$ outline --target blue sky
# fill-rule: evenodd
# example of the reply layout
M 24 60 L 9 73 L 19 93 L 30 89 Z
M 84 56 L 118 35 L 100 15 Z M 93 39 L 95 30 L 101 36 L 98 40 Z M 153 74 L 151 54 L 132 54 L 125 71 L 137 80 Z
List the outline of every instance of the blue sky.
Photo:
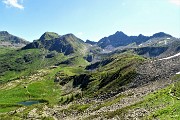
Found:
M 165 32 L 170 34 L 176 37 L 180 38 L 180 0 L 0 0 L 0 31 L 4 30 L 8 31 L 8 32 L 26 39 L 30 41 L 37 39 L 46 31 L 55 32 L 61 35 L 69 33 L 72 33 L 84 40 L 89 39 L 95 41 L 97 41 L 103 37 L 113 34 L 117 31 L 122 31 L 129 35 L 139 35 L 137 34 L 151 35 L 157 32 Z

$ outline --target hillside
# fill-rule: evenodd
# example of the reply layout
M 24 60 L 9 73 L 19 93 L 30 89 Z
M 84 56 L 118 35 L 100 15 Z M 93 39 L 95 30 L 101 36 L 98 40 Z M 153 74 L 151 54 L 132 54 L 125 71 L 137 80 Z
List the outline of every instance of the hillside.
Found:
M 0 46 L 9 47 L 7 46 L 14 47 L 22 47 L 29 43 L 29 42 L 21 38 L 10 34 L 6 31 L 0 31 Z
M 94 67 L 86 67 L 86 69 L 91 68 L 89 71 L 82 67 L 74 67 L 61 65 L 55 68 L 44 69 L 36 73 L 33 73 L 24 78 L 18 79 L 9 83 L 2 84 L 3 86 L 0 91 L 3 94 L 6 90 L 6 97 L 1 100 L 1 107 L 4 112 L 9 110 L 17 109 L 16 111 L 10 112 L 10 116 L 3 114 L 0 115 L 2 119 L 10 119 L 14 117 L 24 119 L 39 119 L 43 118 L 60 119 L 93 119 L 98 118 L 109 119 L 113 118 L 115 119 L 122 118 L 120 119 L 131 118 L 160 118 L 169 114 L 171 110 L 177 108 L 179 101 L 175 99 L 178 95 L 179 75 L 175 75 L 180 71 L 179 67 L 180 63 L 179 56 L 173 58 L 169 60 L 149 60 L 130 53 L 125 53 L 121 54 L 117 54 L 104 56 L 104 60 L 100 62 L 89 65 Z M 42 100 L 41 104 L 28 107 L 29 106 L 14 105 L 12 104 L 19 102 L 29 100 Z M 23 90 L 23 86 L 27 86 L 28 94 Z M 16 99 L 11 99 L 11 94 L 16 94 Z M 179 113 L 178 110 L 172 114 L 176 115 Z M 167 102 L 171 102 L 165 106 L 161 106 Z M 35 91 L 41 91 L 43 94 L 37 92 Z M 161 111 L 168 111 L 165 113 L 159 111 Z M 11 88 L 7 87 L 11 84 Z M 8 99 L 8 103 L 4 101 Z M 164 102 L 160 102 L 163 98 Z M 176 105 L 173 101 L 177 101 Z M 152 102 L 156 102 L 153 106 Z M 26 112 L 26 116 L 22 115 Z M 16 93 L 12 92 L 16 90 Z M 25 97 L 22 97 L 23 93 Z M 9 108 L 6 104 L 9 104 Z M 35 111 L 39 111 L 36 114 Z M 48 88 L 50 89 L 43 89 Z
M 8 47 L 0 47 L 0 120 L 22 119 L 29 120 L 33 119 L 46 120 L 60 120 L 99 119 L 120 119 L 124 120 L 131 119 L 161 119 L 165 118 L 172 119 L 179 119 L 180 89 L 179 91 L 180 68 L 179 39 L 172 37 L 168 34 L 162 33 L 154 34 L 148 41 L 146 36 L 140 35 L 141 39 L 135 41 L 139 44 L 128 46 L 125 44 L 121 47 L 125 47 L 123 49 L 118 47 L 110 52 L 106 52 L 107 48 L 102 48 L 96 43 L 89 41 L 86 43 L 72 34 L 60 35 L 53 32 L 46 32 L 38 39 L 20 49 Z M 124 36 L 120 39 L 128 38 L 128 36 L 121 32 L 117 32 L 117 37 Z M 108 44 L 112 44 L 110 40 Z M 117 39 L 116 43 L 119 44 Z

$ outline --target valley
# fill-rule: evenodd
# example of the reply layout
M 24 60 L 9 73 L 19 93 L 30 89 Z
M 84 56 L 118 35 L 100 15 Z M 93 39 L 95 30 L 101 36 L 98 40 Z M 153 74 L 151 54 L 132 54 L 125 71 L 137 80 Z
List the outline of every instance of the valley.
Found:
M 145 36 L 141 34 L 138 36 L 129 36 L 119 31 L 112 35 L 103 38 L 97 42 L 88 40 L 85 42 L 73 34 L 59 35 L 53 32 L 46 32 L 38 39 L 30 43 L 20 41 L 25 45 L 18 47 L 14 45 L 15 38 L 7 39 L 10 33 L 2 31 L 0 34 L 0 38 L 7 38 L 2 40 L 12 44 L 7 46 L 0 44 L 0 119 L 3 120 L 87 120 L 93 119 L 98 120 L 102 119 L 105 120 L 111 119 L 120 120 L 163 119 L 165 118 L 175 120 L 180 119 L 180 74 L 180 58 L 179 54 L 180 50 L 180 39 L 172 36 L 163 32 L 157 33 L 151 36 Z

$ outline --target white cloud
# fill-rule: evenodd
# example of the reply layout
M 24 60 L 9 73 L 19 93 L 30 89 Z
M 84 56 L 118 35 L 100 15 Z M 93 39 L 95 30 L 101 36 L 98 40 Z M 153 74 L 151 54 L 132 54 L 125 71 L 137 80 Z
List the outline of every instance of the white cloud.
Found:
M 3 0 L 3 4 L 4 3 L 8 6 L 17 8 L 22 9 L 24 9 L 24 6 L 20 4 L 21 2 L 22 4 L 23 0 Z M 20 2 L 19 3 L 19 1 L 20 1 Z
M 175 4 L 179 6 L 180 6 L 180 0 L 169 0 L 170 2 Z
M 81 32 L 78 32 L 77 35 L 79 36 L 81 36 L 85 33 Z

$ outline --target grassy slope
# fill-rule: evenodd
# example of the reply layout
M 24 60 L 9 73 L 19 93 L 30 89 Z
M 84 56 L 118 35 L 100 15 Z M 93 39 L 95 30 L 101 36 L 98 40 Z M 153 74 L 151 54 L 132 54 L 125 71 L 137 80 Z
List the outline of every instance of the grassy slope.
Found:
M 45 57 L 48 53 L 48 52 L 43 50 L 37 49 L 31 49 L 27 50 L 23 50 L 17 51 L 16 50 L 9 52 L 6 54 L 0 54 L 0 63 L 1 61 L 0 68 L 0 80 L 1 82 L 10 81 L 18 78 L 25 75 L 29 75 L 36 72 L 36 70 L 43 68 L 48 67 L 58 62 L 62 61 L 67 58 L 62 54 L 60 54 L 58 53 L 55 57 L 51 58 L 45 58 Z
M 152 99 L 155 98 L 153 102 L 155 103 L 152 105 L 151 106 L 157 105 L 156 106 L 164 104 L 163 108 L 159 109 L 158 109 L 153 112 L 148 116 L 147 115 L 146 119 L 164 119 L 164 118 L 168 119 L 172 119 L 176 120 L 180 119 L 180 93 L 179 95 L 180 91 L 179 87 L 180 85 L 180 75 L 177 75 L 175 79 L 179 81 L 175 83 L 174 83 L 168 87 L 155 93 L 155 95 L 152 95 L 152 94 L 146 97 L 147 101 L 148 99 Z M 149 103 L 148 101 L 147 103 Z
M 135 70 L 135 66 L 145 60 L 141 57 L 136 55 L 130 54 L 121 54 L 123 55 L 112 56 L 112 57 L 114 60 L 110 63 L 104 66 L 100 66 L 96 71 L 92 71 L 91 76 L 92 76 L 91 78 L 92 82 L 90 82 L 84 92 L 86 93 L 84 94 L 90 95 L 93 93 L 95 96 L 99 94 L 106 93 L 117 90 L 118 89 L 122 86 L 127 84 L 132 81 L 131 80 L 136 74 Z M 97 92 L 94 92 L 95 91 Z
M 84 71 L 84 67 L 82 67 L 88 64 L 82 57 L 83 56 L 77 57 L 74 58 L 76 59 L 71 59 L 72 56 L 67 57 L 62 54 L 58 53 L 56 53 L 54 57 L 50 58 L 46 58 L 45 56 L 52 53 L 41 49 L 34 49 L 15 51 L 17 50 L 12 50 L 5 48 L 1 48 L 0 57 L 1 64 L 0 65 L 1 74 L 0 77 L 1 84 L 0 85 L 0 112 L 6 112 L 20 107 L 22 106 L 16 104 L 19 102 L 24 101 L 31 99 L 39 100 L 40 99 L 47 100 L 50 105 L 58 103 L 60 99 L 61 95 L 61 90 L 58 84 L 55 84 L 54 81 L 55 74 L 59 72 L 64 72 L 64 73 L 69 75 L 69 76 L 78 74 L 83 72 Z M 58 67 L 53 69 L 49 68 L 49 67 L 59 63 L 66 60 L 70 59 L 72 64 L 70 65 L 61 65 Z M 9 67 L 10 68 L 6 69 L 8 65 Z M 25 62 L 26 59 L 29 62 Z
M 0 55 L 1 55 L 5 54 L 14 50 L 14 48 L 2 47 L 0 45 Z

